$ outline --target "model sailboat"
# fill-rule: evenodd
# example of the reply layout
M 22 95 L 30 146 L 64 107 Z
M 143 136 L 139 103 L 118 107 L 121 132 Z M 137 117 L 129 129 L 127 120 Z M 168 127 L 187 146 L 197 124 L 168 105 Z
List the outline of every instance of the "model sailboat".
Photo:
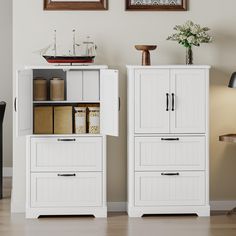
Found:
M 57 64 L 63 63 L 67 63 L 71 64 L 76 63 L 82 63 L 86 64 L 89 63 L 93 63 L 96 55 L 96 46 L 94 42 L 90 41 L 90 37 L 87 37 L 87 41 L 83 42 L 82 45 L 80 45 L 76 43 L 75 30 L 73 30 L 73 47 L 72 54 L 69 50 L 69 55 L 58 55 L 57 52 L 57 38 L 56 29 L 54 32 L 54 41 L 53 45 L 49 45 L 49 46 L 41 50 L 40 53 L 45 59 L 48 63 L 59 63 Z M 78 56 L 76 53 L 76 47 L 82 47 L 80 46 L 84 46 L 84 52 L 79 54 Z M 48 49 L 52 49 L 54 53 L 52 54 L 54 55 L 49 55 L 46 53 L 50 50 Z

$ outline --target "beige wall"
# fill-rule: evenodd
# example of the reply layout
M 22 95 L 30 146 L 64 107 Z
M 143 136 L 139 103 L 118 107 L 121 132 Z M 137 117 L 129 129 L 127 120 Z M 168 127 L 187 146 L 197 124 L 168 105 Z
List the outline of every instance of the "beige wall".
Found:
M 227 4 L 220 0 L 190 0 L 190 10 L 186 12 L 124 12 L 124 0 L 109 0 L 109 11 L 96 12 L 78 11 L 47 12 L 42 10 L 43 1 L 13 0 L 14 4 L 14 69 L 26 64 L 43 64 L 44 60 L 32 52 L 48 44 L 51 39 L 53 29 L 57 28 L 59 36 L 62 41 L 69 42 L 71 35 L 71 31 L 74 27 L 79 30 L 81 36 L 92 35 L 98 45 L 98 51 L 97 64 L 108 64 L 110 67 L 120 69 L 120 91 L 122 106 L 120 114 L 120 138 L 108 138 L 108 201 L 126 201 L 126 195 L 126 73 L 125 64 L 140 64 L 140 53 L 134 49 L 134 44 L 158 44 L 158 50 L 152 53 L 152 64 L 165 64 L 184 63 L 185 50 L 174 42 L 167 42 L 166 38 L 172 31 L 174 24 L 180 24 L 189 19 L 211 28 L 215 39 L 213 44 L 194 49 L 194 63 L 199 64 L 209 64 L 213 66 L 211 77 L 211 139 L 210 143 L 211 155 L 211 178 L 210 191 L 212 200 L 236 199 L 236 189 L 235 185 L 236 177 L 236 145 L 218 142 L 218 135 L 236 131 L 236 91 L 226 88 L 231 71 L 236 70 L 236 32 L 235 27 L 236 21 L 235 14 L 236 0 L 227 0 Z M 21 157 L 18 152 L 14 154 L 14 198 L 21 203 L 24 203 L 24 162 L 24 151 Z
M 11 11 L 12 5 L 12 1 L 6 0 L 0 0 L 0 58 L 1 56 L 0 65 L 0 72 L 1 70 L 0 79 L 0 101 L 7 101 L 7 107 L 5 116 L 4 121 L 4 144 L 3 163 L 5 167 L 12 167 L 12 112 L 11 108 L 12 98 L 12 16 Z

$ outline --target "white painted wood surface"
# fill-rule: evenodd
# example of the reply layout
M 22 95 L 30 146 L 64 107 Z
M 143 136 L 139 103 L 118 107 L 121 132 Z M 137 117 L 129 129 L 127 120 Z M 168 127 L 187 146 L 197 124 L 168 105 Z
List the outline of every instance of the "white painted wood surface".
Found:
M 144 214 L 179 214 L 194 213 L 200 216 L 210 216 L 209 195 L 209 112 L 209 66 L 161 65 L 159 66 L 127 66 L 128 74 L 128 85 L 127 92 L 128 102 L 127 147 L 128 157 L 127 161 L 128 171 L 128 213 L 130 217 L 140 217 Z M 162 120 L 165 114 L 161 107 L 166 108 L 166 101 L 160 94 L 164 94 L 169 92 L 169 108 L 167 122 L 162 124 L 163 126 L 157 128 L 156 124 Z M 162 71 L 166 71 L 166 80 L 162 83 L 157 82 Z M 174 95 L 174 104 L 172 112 L 172 92 Z M 140 74 L 143 74 L 143 80 L 140 84 Z M 177 175 L 160 175 L 165 174 L 179 174 Z M 149 116 L 155 116 L 153 120 Z
M 135 169 L 136 171 L 171 170 L 186 170 L 184 171 L 193 170 L 205 170 L 205 155 L 206 151 L 205 146 L 205 137 L 184 137 L 178 136 L 174 137 L 166 136 L 161 137 L 135 137 Z
M 99 72 L 98 70 L 86 70 L 84 71 L 83 72 L 83 100 L 90 101 L 99 101 L 100 99 L 100 95 L 99 90 L 100 92 L 99 85 L 100 85 Z
M 119 92 L 118 71 L 116 70 L 101 70 L 100 77 L 100 96 L 101 100 L 100 109 L 100 125 L 101 133 L 104 135 L 119 136 Z
M 107 217 L 107 207 L 106 154 L 106 134 L 118 136 L 119 123 L 118 74 L 118 70 L 108 70 L 106 66 L 101 66 L 93 65 L 91 66 L 29 66 L 27 70 L 20 71 L 17 81 L 16 104 L 17 111 L 15 113 L 18 126 L 16 127 L 21 135 L 27 135 L 26 156 L 26 218 L 36 218 L 42 215 L 71 215 L 91 214 L 97 217 Z M 100 119 L 103 125 L 101 134 L 41 135 L 33 135 L 32 125 L 33 110 L 33 90 L 32 85 L 34 69 L 44 70 L 45 69 L 56 70 L 60 69 L 67 72 L 67 79 L 69 78 L 67 90 L 67 98 L 71 101 L 60 101 L 60 104 L 73 102 L 90 103 L 100 103 L 100 93 L 102 94 Z M 19 148 L 16 144 L 14 146 L 15 151 Z M 62 176 L 60 175 L 72 175 L 74 176 Z M 82 83 L 82 93 L 80 88 Z M 83 78 L 81 82 L 81 74 Z
M 26 70 L 18 71 L 17 74 L 16 83 L 17 87 L 16 91 L 16 95 L 14 103 L 17 120 L 16 118 L 16 130 L 17 136 L 21 136 L 25 135 L 32 134 L 33 126 L 33 117 L 32 106 L 33 96 L 32 79 L 33 77 L 32 70 L 28 69 L 30 70 Z
M 205 133 L 206 129 L 206 84 L 205 69 L 172 69 L 171 72 L 171 95 L 174 94 L 174 110 L 171 114 L 171 133 Z
M 87 207 L 98 206 L 102 206 L 102 173 L 92 173 L 87 172 L 83 173 L 79 172 L 60 172 L 56 173 L 31 173 L 31 207 L 75 207 L 82 206 Z M 64 177 L 65 174 L 70 175 L 76 175 L 69 177 L 71 176 Z
M 169 96 L 170 85 L 170 78 L 169 73 L 171 72 L 167 69 L 163 69 L 157 70 L 149 69 L 141 70 L 135 70 L 135 133 L 169 133 L 169 111 L 167 111 L 167 96 Z
M 76 137 L 71 138 L 65 137 L 56 138 L 50 137 L 52 138 L 42 138 L 32 139 L 31 144 L 31 171 L 38 171 L 42 172 L 49 171 L 102 171 L 102 137 Z M 62 141 L 67 140 L 69 141 Z
M 67 71 L 66 74 L 66 79 L 67 97 L 67 101 L 82 101 L 83 99 L 83 72 L 81 71 Z
M 175 205 L 179 206 L 182 205 L 186 206 L 191 205 L 205 205 L 205 183 L 204 179 L 206 174 L 203 172 L 191 171 L 193 172 L 177 172 L 180 175 L 174 176 L 167 176 L 161 174 L 176 174 L 176 172 L 136 172 L 135 175 L 135 205 L 140 206 L 170 206 Z

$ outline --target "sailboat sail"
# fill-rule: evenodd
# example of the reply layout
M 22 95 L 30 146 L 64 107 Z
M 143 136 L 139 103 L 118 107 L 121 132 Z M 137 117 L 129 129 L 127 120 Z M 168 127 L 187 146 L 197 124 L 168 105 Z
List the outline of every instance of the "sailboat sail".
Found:
M 71 54 L 70 50 L 68 55 L 57 55 L 57 40 L 56 29 L 54 32 L 54 43 L 49 45 L 43 49 L 39 50 L 40 54 L 41 55 L 45 58 L 48 63 L 71 63 L 69 64 L 76 63 L 93 63 L 96 55 L 96 48 L 95 44 L 91 41 L 90 41 L 88 36 L 87 39 L 89 40 L 85 41 L 82 45 L 76 43 L 75 30 L 72 31 L 73 35 L 72 40 L 73 47 L 72 48 L 72 52 Z M 80 47 L 80 52 L 77 56 L 76 51 L 76 47 Z M 53 50 L 53 55 L 48 54 L 49 50 Z M 83 44 L 85 47 L 84 54 L 83 52 Z

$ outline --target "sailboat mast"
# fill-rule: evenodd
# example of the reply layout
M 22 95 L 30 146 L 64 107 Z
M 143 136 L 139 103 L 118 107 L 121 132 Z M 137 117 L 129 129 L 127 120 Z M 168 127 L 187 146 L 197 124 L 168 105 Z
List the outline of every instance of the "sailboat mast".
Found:
M 56 35 L 57 31 L 55 29 L 54 31 L 54 55 L 56 58 L 57 54 L 57 33 Z
M 75 29 L 73 29 L 73 54 L 75 57 L 76 53 L 76 44 L 75 33 Z

